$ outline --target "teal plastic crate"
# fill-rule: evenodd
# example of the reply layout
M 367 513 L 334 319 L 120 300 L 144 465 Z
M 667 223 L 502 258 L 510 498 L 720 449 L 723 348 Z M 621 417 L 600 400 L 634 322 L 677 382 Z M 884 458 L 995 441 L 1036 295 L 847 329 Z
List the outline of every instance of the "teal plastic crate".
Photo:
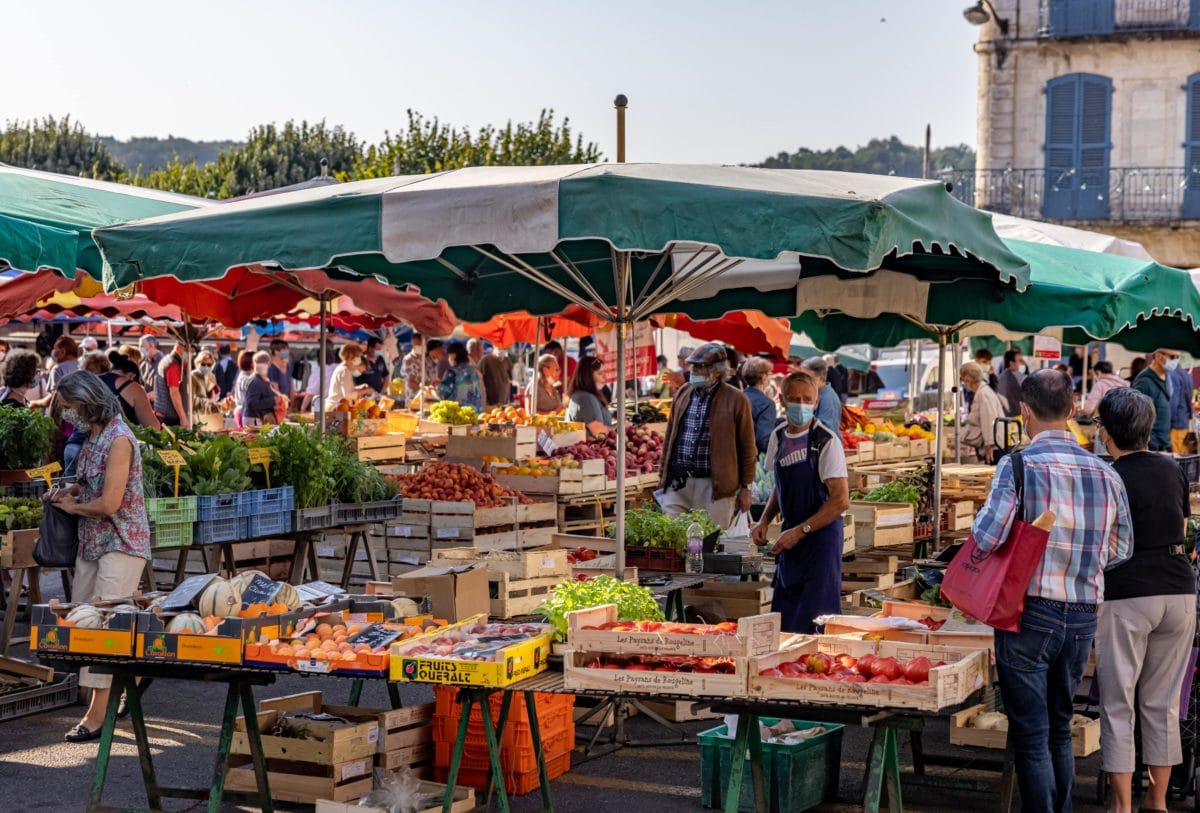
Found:
M 152 526 L 152 547 L 156 549 L 185 547 L 192 544 L 193 536 L 193 522 L 167 523 L 155 522 Z
M 146 498 L 145 503 L 148 520 L 160 524 L 170 524 L 193 523 L 197 518 L 197 497 L 193 496 L 178 497 Z
M 821 726 L 827 731 L 795 745 L 762 743 L 763 779 L 770 813 L 797 813 L 808 810 L 836 797 L 839 784 L 843 726 L 836 724 L 792 721 L 798 730 Z M 701 801 L 704 808 L 723 808 L 732 765 L 734 739 L 729 737 L 725 724 L 697 735 L 701 753 Z M 749 759 L 743 756 L 746 761 L 738 810 L 744 813 L 755 813 L 753 780 Z M 773 725 L 779 721 L 771 718 L 759 718 L 764 725 Z

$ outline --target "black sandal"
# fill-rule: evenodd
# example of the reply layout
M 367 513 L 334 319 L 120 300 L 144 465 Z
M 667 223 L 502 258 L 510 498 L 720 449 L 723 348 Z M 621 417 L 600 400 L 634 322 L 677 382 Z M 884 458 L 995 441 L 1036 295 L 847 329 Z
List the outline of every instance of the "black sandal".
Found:
M 102 736 L 102 730 L 91 730 L 81 724 L 78 724 L 68 731 L 64 737 L 65 742 L 78 743 L 86 742 L 98 739 Z
M 129 715 L 128 699 L 127 692 L 122 692 L 117 711 L 117 719 L 124 719 Z

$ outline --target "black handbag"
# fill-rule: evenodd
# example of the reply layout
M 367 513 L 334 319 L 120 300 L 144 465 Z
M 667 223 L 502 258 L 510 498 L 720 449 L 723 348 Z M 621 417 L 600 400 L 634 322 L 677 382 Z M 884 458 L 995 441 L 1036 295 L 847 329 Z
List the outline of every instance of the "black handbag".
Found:
M 50 568 L 70 568 L 75 566 L 79 542 L 78 535 L 78 517 L 63 511 L 46 499 L 43 509 L 43 516 L 39 526 L 39 536 L 32 555 L 39 566 Z

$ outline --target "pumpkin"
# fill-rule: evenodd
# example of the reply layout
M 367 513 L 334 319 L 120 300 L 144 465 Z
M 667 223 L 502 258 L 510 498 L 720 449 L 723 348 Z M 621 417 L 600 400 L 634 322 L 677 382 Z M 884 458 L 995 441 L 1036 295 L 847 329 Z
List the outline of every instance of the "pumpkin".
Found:
M 234 584 L 219 578 L 214 578 L 201 594 L 198 604 L 198 609 L 201 615 L 206 616 L 232 617 L 237 615 L 241 607 L 241 592 Z
M 261 576 L 265 579 L 270 579 L 267 575 L 257 570 L 246 570 L 229 579 L 229 583 L 235 587 L 240 595 L 244 593 L 255 576 Z
M 301 608 L 303 602 L 298 592 L 294 586 L 285 582 L 276 582 L 279 588 L 274 597 L 274 603 L 278 604 L 282 604 L 286 606 L 284 612 L 297 610 Z
M 103 626 L 104 617 L 99 609 L 91 605 L 84 604 L 76 607 L 68 613 L 66 620 L 71 625 L 79 628 L 90 629 L 99 629 Z
M 404 597 L 391 600 L 391 604 L 395 611 L 398 618 L 402 619 L 420 615 L 419 605 L 414 600 Z
M 170 620 L 166 627 L 166 631 L 172 633 L 184 633 L 202 635 L 207 632 L 207 628 L 203 620 L 198 614 L 192 613 L 180 613 Z

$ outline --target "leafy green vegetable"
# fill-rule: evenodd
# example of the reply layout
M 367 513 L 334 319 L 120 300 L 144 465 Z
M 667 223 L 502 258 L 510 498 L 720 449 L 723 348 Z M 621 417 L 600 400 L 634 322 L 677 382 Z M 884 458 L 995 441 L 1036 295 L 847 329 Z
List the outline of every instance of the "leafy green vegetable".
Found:
M 630 547 L 645 547 L 669 549 L 682 553 L 686 550 L 687 538 L 687 530 L 693 522 L 699 522 L 706 536 L 718 530 L 718 526 L 703 509 L 696 509 L 674 518 L 668 517 L 660 511 L 652 508 L 636 508 L 627 510 L 625 516 L 625 546 Z M 606 534 L 611 538 L 615 533 L 615 525 L 611 525 L 606 528 Z
M 0 499 L 0 532 L 33 529 L 39 527 L 42 518 L 43 506 L 41 499 L 4 497 Z
M 620 581 L 609 575 L 599 575 L 588 581 L 566 580 L 555 587 L 553 593 L 536 611 L 556 628 L 555 640 L 566 640 L 567 626 L 567 612 L 611 604 L 617 605 L 618 620 L 663 620 L 664 616 L 656 600 L 648 589 L 637 585 Z
M 39 411 L 20 406 L 0 406 L 0 469 L 26 469 L 42 465 L 52 450 L 55 423 Z
M 254 486 L 250 478 L 250 466 L 248 450 L 241 442 L 225 435 L 219 435 L 202 441 L 195 446 L 187 460 L 187 467 L 181 472 L 181 490 L 186 487 L 187 491 L 196 495 L 210 495 L 248 491 Z
M 907 478 L 899 478 L 879 485 L 860 495 L 856 494 L 853 499 L 871 502 L 896 503 L 907 503 L 912 505 L 915 511 L 919 511 L 925 496 L 925 490 L 923 484 Z
M 335 483 L 334 492 L 337 501 L 349 503 L 361 503 L 388 500 L 396 496 L 396 486 L 387 481 L 376 468 L 358 459 L 357 455 L 350 449 L 347 439 L 334 435 L 330 435 L 325 439 L 332 455 L 332 464 L 331 475 Z
M 334 476 L 336 463 L 331 445 L 320 438 L 314 428 L 285 424 L 273 428 L 255 441 L 254 446 L 274 449 L 274 460 L 271 465 L 271 481 L 272 486 L 291 485 L 294 490 L 295 507 L 299 509 L 326 506 L 332 501 L 337 486 Z M 251 476 L 265 488 L 265 474 L 260 466 L 255 466 Z

